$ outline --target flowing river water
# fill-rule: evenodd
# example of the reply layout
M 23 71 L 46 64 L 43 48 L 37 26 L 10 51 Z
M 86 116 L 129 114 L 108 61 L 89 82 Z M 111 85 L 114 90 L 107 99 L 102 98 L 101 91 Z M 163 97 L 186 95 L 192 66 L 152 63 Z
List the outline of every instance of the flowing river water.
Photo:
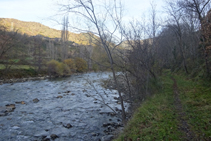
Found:
M 112 110 L 110 109 L 101 102 L 102 98 L 97 94 L 96 90 L 102 95 L 103 99 L 114 109 L 118 111 L 121 107 L 119 103 L 115 98 L 119 96 L 116 91 L 103 88 L 101 85 L 102 81 L 109 78 L 110 73 L 86 73 L 88 74 L 73 75 L 67 78 L 62 78 L 51 80 L 41 80 L 18 83 L 0 85 L 0 141 L 33 141 L 38 140 L 75 141 L 97 141 L 102 140 L 103 137 L 107 137 L 114 129 L 121 127 L 121 119 L 118 115 L 114 115 Z M 92 86 L 88 83 L 87 79 L 92 82 L 96 89 L 95 91 Z

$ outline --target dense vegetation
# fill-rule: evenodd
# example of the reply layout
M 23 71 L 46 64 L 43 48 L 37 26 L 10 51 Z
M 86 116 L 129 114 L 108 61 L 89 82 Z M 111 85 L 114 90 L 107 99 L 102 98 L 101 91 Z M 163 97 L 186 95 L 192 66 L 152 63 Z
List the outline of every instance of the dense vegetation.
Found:
M 0 26 L 0 34 L 1 38 L 0 43 L 0 78 L 11 78 L 24 77 L 35 76 L 39 74 L 44 75 L 48 74 L 57 76 L 68 75 L 77 72 L 84 72 L 88 70 L 105 70 L 106 62 L 106 56 L 104 51 L 100 49 L 100 45 L 95 45 L 94 42 L 90 43 L 87 45 L 90 38 L 91 37 L 87 36 L 92 34 L 76 34 L 68 32 L 68 28 L 61 31 L 55 30 L 35 22 L 25 22 L 12 19 L 1 19 Z M 97 64 L 105 64 L 103 68 L 98 66 Z M 18 69 L 19 75 L 13 72 Z M 11 26 L 11 22 L 14 27 L 13 29 Z M 20 73 L 21 71 L 27 74 Z M 42 36 L 40 33 L 43 32 Z M 75 40 L 77 38 L 81 38 L 79 39 Z
M 170 74 L 169 72 L 165 72 L 161 78 L 160 78 L 163 85 L 161 91 L 157 92 L 152 96 L 142 103 L 140 109 L 139 107 L 133 117 L 117 140 L 120 141 L 125 141 L 131 140 L 135 141 L 139 139 L 140 140 L 185 140 L 183 139 L 191 140 L 186 137 L 186 132 L 182 132 L 181 125 L 179 117 L 179 113 L 176 108 L 175 103 L 175 99 L 172 76 L 176 79 L 177 84 L 180 95 L 179 95 L 182 104 L 182 108 L 186 114 L 184 117 L 190 127 L 189 127 L 193 133 L 192 134 L 192 140 L 210 140 L 211 132 L 211 97 L 210 93 L 211 91 L 211 87 L 210 83 L 205 82 L 201 81 L 195 82 L 189 79 L 187 79 L 185 75 L 180 75 Z

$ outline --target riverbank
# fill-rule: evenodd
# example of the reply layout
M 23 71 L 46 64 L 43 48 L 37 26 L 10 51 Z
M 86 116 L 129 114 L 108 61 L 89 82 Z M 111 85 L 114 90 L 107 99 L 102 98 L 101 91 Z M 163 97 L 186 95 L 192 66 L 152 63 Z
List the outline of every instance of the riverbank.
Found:
M 38 73 L 33 69 L 19 69 L 15 70 L 9 70 L 11 71 L 7 72 L 7 75 L 3 75 L 3 71 L 1 69 L 0 72 L 0 85 L 7 83 L 11 83 L 24 82 L 29 81 L 42 80 L 54 78 L 61 78 L 70 77 L 71 75 L 75 75 L 84 74 L 82 73 L 75 73 L 67 75 L 59 76 L 49 76 L 47 72 L 46 71 L 42 71 L 39 73 Z
M 51 77 L 47 76 L 42 76 L 44 77 L 32 77 L 20 78 L 10 79 L 6 79 L 0 80 L 0 85 L 8 83 L 12 83 L 23 82 L 29 81 L 42 80 L 48 79 Z
M 132 119 L 128 123 L 123 131 L 115 141 L 121 141 L 154 140 L 211 140 L 211 86 L 210 81 L 206 83 L 202 81 L 195 82 L 186 78 L 187 77 L 177 75 L 173 75 L 166 73 L 162 78 L 163 87 L 161 92 L 155 93 L 152 97 L 147 99 L 141 105 L 136 111 Z

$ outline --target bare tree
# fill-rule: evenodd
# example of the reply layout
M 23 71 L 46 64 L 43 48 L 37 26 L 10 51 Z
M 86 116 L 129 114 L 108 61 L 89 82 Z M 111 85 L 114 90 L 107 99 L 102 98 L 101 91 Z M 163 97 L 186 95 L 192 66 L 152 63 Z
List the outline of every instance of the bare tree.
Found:
M 68 55 L 68 43 L 69 37 L 68 24 L 69 20 L 68 22 L 68 17 L 64 17 L 63 20 L 63 28 L 61 32 L 61 45 L 62 43 L 61 48 L 61 52 L 60 50 L 61 54 L 61 59 L 62 61 L 66 59 L 67 59 Z
M 47 46 L 47 50 L 46 48 L 47 54 L 49 56 L 46 56 L 50 59 L 57 60 L 58 58 L 58 50 L 56 44 L 55 46 L 55 41 L 53 39 L 49 38 L 49 40 L 46 46 Z
M 179 10 L 179 6 L 178 8 L 177 3 L 170 1 L 168 1 L 167 4 L 168 4 L 167 11 L 171 18 L 168 21 L 168 25 L 172 26 L 171 27 L 170 29 L 172 29 L 174 33 L 177 38 L 176 38 L 178 42 L 178 45 L 181 56 L 182 63 L 185 71 L 188 75 L 189 72 L 188 71 L 187 65 L 186 56 L 183 44 L 184 40 L 183 42 L 183 35 L 182 31 L 183 33 L 181 22 L 183 14 L 183 12 Z
M 38 37 L 32 37 L 32 41 L 33 47 L 32 52 L 33 50 L 33 56 L 32 54 L 33 58 L 33 63 L 35 64 L 33 64 L 36 68 L 38 72 L 40 72 L 42 68 L 45 54 L 44 53 L 43 48 L 44 44 L 42 43 L 44 43 L 42 39 L 42 37 L 41 39 L 38 35 Z
M 3 65 L 4 65 L 3 74 L 8 72 L 15 63 L 16 62 L 11 59 L 14 59 L 15 53 L 14 53 L 15 51 L 13 50 L 18 50 L 19 46 L 16 45 L 18 44 L 20 39 L 20 35 L 18 35 L 18 30 L 10 31 L 5 27 L 4 26 L 0 26 L 0 60 Z M 16 48 L 14 47 L 17 46 Z
M 208 56 L 206 49 L 206 45 L 205 44 L 206 40 L 205 36 L 206 32 L 206 28 L 205 30 L 203 24 L 206 23 L 205 17 L 208 11 L 210 10 L 211 2 L 210 0 L 180 0 L 177 2 L 181 9 L 186 11 L 187 12 L 193 12 L 195 14 L 195 18 L 199 20 L 201 27 L 200 25 L 201 32 L 202 48 L 204 56 L 204 58 L 206 66 L 207 75 L 209 76 L 211 75 L 209 63 L 208 59 L 207 55 Z
M 112 70 L 113 76 L 114 81 L 120 98 L 122 111 L 122 119 L 124 123 L 126 119 L 126 115 L 123 100 L 122 95 L 120 91 L 119 85 L 117 82 L 116 73 L 114 67 L 114 62 L 112 54 L 112 49 L 110 48 L 116 48 L 121 42 L 121 36 L 119 42 L 115 46 L 111 46 L 111 44 L 110 44 L 114 39 L 115 43 L 117 40 L 117 36 L 115 36 L 115 32 L 116 34 L 118 30 L 119 29 L 122 17 L 122 7 L 121 2 L 115 1 L 107 1 L 80 0 L 76 0 L 74 1 L 69 1 L 69 4 L 65 5 L 60 5 L 62 6 L 61 10 L 70 13 L 74 13 L 74 14 L 79 16 L 81 21 L 82 20 L 87 21 L 89 26 L 91 25 L 94 30 L 91 31 L 90 28 L 81 30 L 79 31 L 83 31 L 92 33 L 98 36 L 98 40 L 96 37 L 96 42 L 100 42 L 105 50 L 109 59 L 110 63 L 110 69 Z M 79 29 L 82 27 L 76 27 Z
M 210 0 L 178 0 L 177 2 L 180 7 L 181 8 L 185 10 L 187 12 L 194 12 L 196 17 L 196 19 L 197 17 L 202 25 L 203 20 L 210 8 Z
M 6 53 L 10 51 L 15 45 L 13 41 L 15 40 L 15 38 L 17 35 L 18 30 L 17 30 L 13 32 L 7 32 L 9 31 L 5 28 L 7 27 L 0 26 L 0 59 L 2 59 Z

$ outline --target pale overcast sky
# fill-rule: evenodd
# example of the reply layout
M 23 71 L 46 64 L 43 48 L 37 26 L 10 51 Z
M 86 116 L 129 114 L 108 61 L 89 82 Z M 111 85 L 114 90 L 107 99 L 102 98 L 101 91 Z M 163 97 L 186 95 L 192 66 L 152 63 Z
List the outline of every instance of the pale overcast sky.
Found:
M 56 10 L 55 4 L 57 0 L 7 0 L 0 0 L 0 18 L 14 18 L 20 20 L 27 21 L 31 21 L 38 22 L 51 27 L 52 28 L 60 29 L 59 28 L 61 27 L 56 24 L 56 23 L 49 20 L 49 16 L 50 17 L 56 14 L 57 8 Z M 125 5 L 125 10 L 126 16 L 127 18 L 132 17 L 137 18 L 142 16 L 144 12 L 146 12 L 150 10 L 150 0 L 123 0 Z M 163 6 L 163 0 L 153 0 L 156 2 L 158 11 L 161 11 L 161 7 Z

